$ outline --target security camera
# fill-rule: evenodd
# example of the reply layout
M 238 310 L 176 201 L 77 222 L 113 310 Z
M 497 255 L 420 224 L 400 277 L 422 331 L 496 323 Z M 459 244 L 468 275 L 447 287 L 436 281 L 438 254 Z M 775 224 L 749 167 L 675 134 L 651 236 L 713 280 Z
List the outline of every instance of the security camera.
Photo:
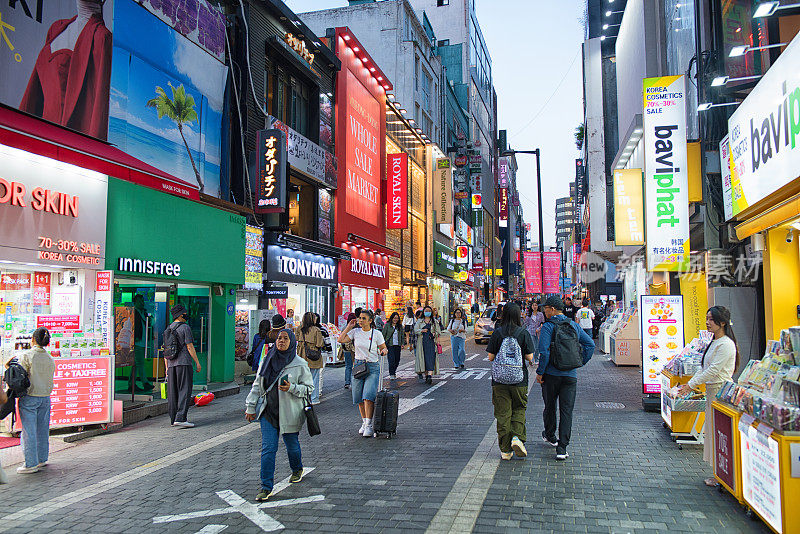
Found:
M 793 230 L 791 229 L 789 229 L 786 236 L 786 241 L 787 243 L 791 243 L 793 240 Z

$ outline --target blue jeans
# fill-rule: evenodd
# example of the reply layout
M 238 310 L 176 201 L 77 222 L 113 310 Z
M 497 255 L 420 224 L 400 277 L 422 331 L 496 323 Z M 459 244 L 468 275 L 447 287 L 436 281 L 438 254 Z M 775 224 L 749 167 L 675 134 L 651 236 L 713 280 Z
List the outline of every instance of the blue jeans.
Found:
M 352 390 L 353 404 L 357 405 L 366 400 L 374 402 L 378 391 L 380 379 L 380 362 L 367 362 L 369 373 L 364 379 L 353 379 Z M 362 359 L 357 362 L 361 363 Z
M 310 369 L 312 377 L 314 386 L 314 390 L 311 394 L 311 402 L 315 403 L 319 402 L 320 394 L 320 377 L 322 372 L 322 368 L 318 368 L 314 369 Z
M 279 435 L 279 431 L 263 417 L 259 420 L 261 428 L 262 439 L 260 476 L 262 489 L 266 491 L 271 491 L 274 486 L 274 478 L 276 455 L 278 449 Z M 294 472 L 303 468 L 301 452 L 298 433 L 285 433 L 283 438 L 287 451 L 291 470 Z
M 21 442 L 25 459 L 25 467 L 34 467 L 47 461 L 49 456 L 49 428 L 51 404 L 50 397 L 26 396 L 18 399 L 18 405 L 22 427 Z
M 353 364 L 353 353 L 348 351 L 343 351 L 345 364 L 345 385 L 348 386 L 351 384 Z
M 458 367 L 463 366 L 466 360 L 465 347 L 465 339 L 457 336 L 451 336 L 451 347 L 454 367 Z

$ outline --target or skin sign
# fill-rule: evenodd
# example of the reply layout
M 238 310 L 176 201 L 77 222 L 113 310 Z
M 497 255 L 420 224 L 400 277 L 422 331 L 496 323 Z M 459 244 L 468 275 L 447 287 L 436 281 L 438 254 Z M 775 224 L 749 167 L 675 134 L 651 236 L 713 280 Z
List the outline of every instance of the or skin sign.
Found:
M 646 249 L 648 271 L 677 271 L 688 263 L 690 249 L 688 199 L 688 168 L 686 134 L 685 81 L 683 75 L 643 79 L 643 103 L 644 107 L 643 124 L 644 133 Z

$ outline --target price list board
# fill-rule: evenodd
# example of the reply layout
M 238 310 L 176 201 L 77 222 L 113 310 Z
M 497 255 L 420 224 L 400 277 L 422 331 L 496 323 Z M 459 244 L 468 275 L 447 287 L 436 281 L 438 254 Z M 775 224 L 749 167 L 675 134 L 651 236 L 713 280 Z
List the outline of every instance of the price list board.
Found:
M 51 394 L 51 415 L 50 424 L 51 428 L 90 425 L 110 422 L 112 418 L 111 408 L 112 404 L 113 364 L 111 356 L 100 356 L 98 357 L 70 358 L 55 358 L 54 388 Z M 17 429 L 22 430 L 17 416 Z

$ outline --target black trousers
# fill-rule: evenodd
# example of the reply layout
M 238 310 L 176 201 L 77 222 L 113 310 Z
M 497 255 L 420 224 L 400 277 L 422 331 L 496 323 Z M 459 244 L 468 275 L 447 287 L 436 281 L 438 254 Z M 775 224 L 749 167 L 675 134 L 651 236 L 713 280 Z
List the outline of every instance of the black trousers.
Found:
M 394 346 L 388 346 L 388 356 L 387 356 L 389 368 L 389 375 L 395 375 L 400 362 L 401 354 L 401 345 L 396 345 Z
M 556 410 L 556 404 L 558 404 L 559 417 L 558 428 L 558 442 L 557 453 L 565 453 L 570 441 L 572 421 L 577 385 L 577 379 L 572 377 L 565 377 L 546 374 L 543 378 L 543 397 L 545 404 L 543 415 L 545 436 L 551 441 L 555 441 L 557 423 Z
M 179 365 L 167 369 L 167 381 L 168 409 L 171 423 L 177 422 L 186 422 L 191 397 L 193 381 L 193 367 L 186 365 Z

